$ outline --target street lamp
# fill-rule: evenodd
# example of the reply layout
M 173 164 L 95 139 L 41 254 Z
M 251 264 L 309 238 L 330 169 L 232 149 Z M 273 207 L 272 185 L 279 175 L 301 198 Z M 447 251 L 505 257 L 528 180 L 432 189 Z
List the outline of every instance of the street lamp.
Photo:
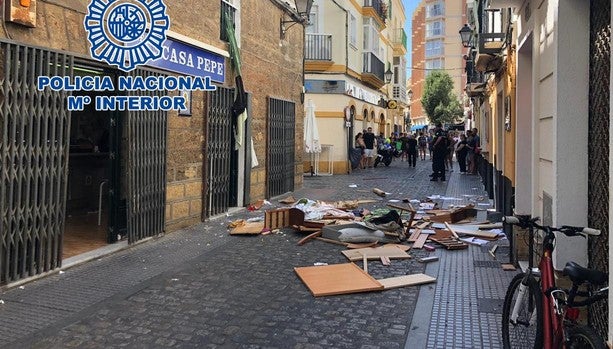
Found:
M 384 73 L 386 83 L 389 84 L 391 82 L 393 75 L 393 73 L 389 67 L 388 66 L 388 70 Z
M 290 19 L 285 21 L 281 17 L 280 24 L 280 34 L 281 38 L 284 38 L 286 33 L 289 28 L 298 23 L 305 24 L 309 22 L 310 13 L 314 0 L 294 0 L 295 9 L 298 14 L 298 18 L 293 14 Z M 287 27 L 284 25 L 288 23 L 293 23 Z
M 462 45 L 467 48 L 471 46 L 471 42 L 473 34 L 473 33 L 472 29 L 467 25 L 469 24 L 465 24 L 461 30 L 460 29 L 459 33 L 461 37 Z

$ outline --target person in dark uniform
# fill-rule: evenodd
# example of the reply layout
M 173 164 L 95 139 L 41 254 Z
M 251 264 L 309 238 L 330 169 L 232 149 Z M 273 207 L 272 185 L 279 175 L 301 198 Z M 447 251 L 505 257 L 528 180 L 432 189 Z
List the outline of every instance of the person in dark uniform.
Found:
M 406 146 L 406 153 L 408 154 L 408 158 L 407 160 L 409 164 L 409 166 L 415 167 L 416 165 L 417 153 L 417 147 L 418 143 L 417 141 L 413 135 L 409 135 Z
M 432 166 L 433 172 L 431 181 L 436 181 L 440 178 L 441 181 L 446 181 L 445 176 L 445 165 L 444 163 L 447 152 L 448 145 L 447 140 L 447 136 L 446 132 L 442 129 L 442 125 L 439 121 L 436 126 L 432 143 L 433 157 L 433 162 Z

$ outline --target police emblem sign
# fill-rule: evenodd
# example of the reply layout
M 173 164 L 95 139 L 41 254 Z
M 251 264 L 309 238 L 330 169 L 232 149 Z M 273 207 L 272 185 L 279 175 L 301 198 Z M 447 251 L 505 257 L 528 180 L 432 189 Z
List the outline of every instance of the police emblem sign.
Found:
M 162 0 L 92 0 L 88 7 L 88 12 L 84 20 L 84 25 L 90 45 L 90 51 L 92 58 L 116 67 L 125 72 L 129 72 L 141 65 L 145 65 L 163 56 L 166 33 L 170 26 L 170 20 L 166 12 L 166 6 Z M 81 75 L 73 77 L 65 76 L 39 76 L 37 83 L 38 90 L 50 89 L 56 91 L 84 91 L 90 93 L 67 96 L 67 110 L 84 110 L 85 106 L 95 102 L 95 109 L 99 111 L 119 110 L 146 111 L 152 110 L 179 111 L 187 109 L 188 99 L 178 91 L 212 91 L 217 88 L 211 84 L 211 77 L 199 75 L 191 76 L 135 76 L 119 75 L 116 81 L 109 76 L 94 76 Z M 126 95 L 125 91 L 176 91 L 173 96 L 142 96 Z M 95 91 L 124 92 L 115 94 L 111 93 L 96 94 Z
M 162 45 L 166 38 L 166 32 L 170 26 L 170 21 L 166 13 L 166 7 L 161 0 L 139 0 L 129 1 L 107 0 L 95 0 L 90 3 L 84 23 L 91 46 L 90 50 L 92 57 L 116 66 L 123 71 L 130 71 L 141 65 L 158 58 L 162 55 Z

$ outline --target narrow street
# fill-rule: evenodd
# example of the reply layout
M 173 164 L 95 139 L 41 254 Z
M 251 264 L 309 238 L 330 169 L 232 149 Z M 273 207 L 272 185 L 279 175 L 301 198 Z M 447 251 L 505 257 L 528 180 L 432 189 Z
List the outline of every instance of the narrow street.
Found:
M 295 243 L 305 235 L 286 230 L 279 234 L 251 237 L 228 235 L 226 224 L 234 219 L 263 216 L 265 207 L 252 213 L 244 210 L 140 244 L 122 251 L 2 292 L 0 296 L 0 348 L 383 348 L 500 348 L 501 307 L 507 285 L 515 273 L 501 270 L 500 264 L 508 261 L 508 241 L 500 240 L 484 246 L 470 246 L 467 250 L 448 251 L 437 248 L 435 252 L 411 249 L 412 260 L 394 260 L 389 267 L 375 261 L 368 264 L 369 273 L 377 279 L 422 272 L 437 278 L 437 283 L 375 292 L 315 298 L 294 273 L 293 267 L 310 266 L 317 262 L 346 263 L 346 258 L 340 252 L 344 247 L 314 240 L 300 247 Z M 419 161 L 415 170 L 397 159 L 390 166 L 356 171 L 350 175 L 304 177 L 304 188 L 293 193 L 294 197 L 330 201 L 356 199 L 374 199 L 376 203 L 363 205 L 369 209 L 384 208 L 390 199 L 419 199 L 433 195 L 458 198 L 462 200 L 436 200 L 443 206 L 475 203 L 485 218 L 488 200 L 478 177 L 451 173 L 445 183 L 429 181 L 431 161 Z M 441 259 L 426 265 L 418 262 L 417 258 L 435 254 Z M 375 186 L 391 194 L 382 199 L 371 192 Z M 499 245 L 495 261 L 487 251 L 493 243 Z M 284 206 L 272 200 L 273 206 Z

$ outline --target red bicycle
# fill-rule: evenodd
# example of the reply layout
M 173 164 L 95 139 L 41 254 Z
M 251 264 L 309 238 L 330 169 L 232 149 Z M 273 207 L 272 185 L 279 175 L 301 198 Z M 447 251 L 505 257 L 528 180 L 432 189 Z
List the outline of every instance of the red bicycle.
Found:
M 593 287 L 606 284 L 609 276 L 601 271 L 584 268 L 573 262 L 567 263 L 563 271 L 564 275 L 569 277 L 573 286 L 569 289 L 558 288 L 555 283 L 552 255 L 555 245 L 555 231 L 570 236 L 579 236 L 600 235 L 600 230 L 581 227 L 563 226 L 559 228 L 537 225 L 538 218 L 522 215 L 504 217 L 505 222 L 529 230 L 529 266 L 526 271 L 517 275 L 511 282 L 506 294 L 503 309 L 503 322 L 502 331 L 504 348 L 533 348 L 537 349 L 572 348 L 594 348 L 603 349 L 607 348 L 604 341 L 592 328 L 578 324 L 579 311 L 578 307 L 585 307 L 608 297 L 608 286 L 592 291 Z M 533 268 L 533 243 L 535 230 L 540 230 L 544 233 L 541 260 L 538 268 Z M 586 290 L 579 290 L 584 285 L 589 286 Z

